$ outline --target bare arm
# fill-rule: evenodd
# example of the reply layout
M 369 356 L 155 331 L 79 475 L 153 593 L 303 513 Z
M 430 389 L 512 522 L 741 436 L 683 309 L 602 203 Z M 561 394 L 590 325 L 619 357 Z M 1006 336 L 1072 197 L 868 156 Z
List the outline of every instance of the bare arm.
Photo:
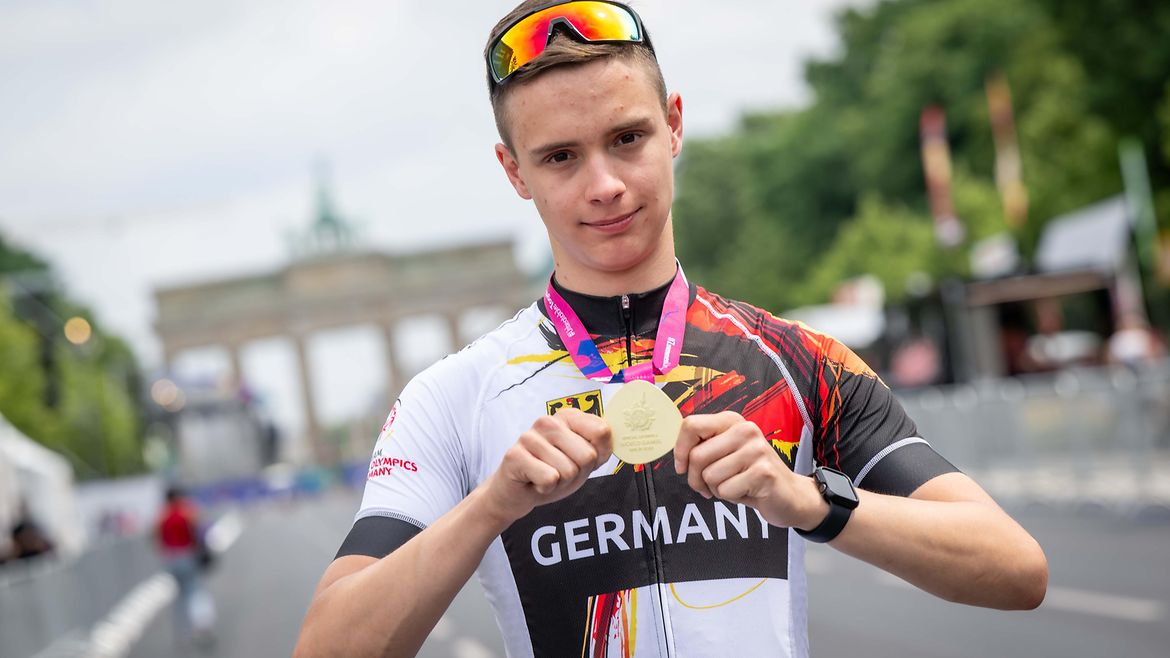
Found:
M 1001 509 L 971 478 L 957 472 L 934 477 L 907 498 L 858 491 L 860 502 L 842 533 L 829 544 L 841 551 L 886 570 L 931 593 L 951 601 L 1003 609 L 1032 609 L 1042 602 L 1047 586 L 1047 560 L 1037 542 Z M 713 415 L 696 415 L 685 419 L 675 451 L 677 472 L 687 474 L 689 484 L 699 493 L 753 506 L 774 526 L 814 529 L 828 515 L 828 507 L 811 478 L 793 473 L 763 439 L 760 429 L 731 411 Z
M 859 491 L 861 503 L 840 535 L 830 543 L 833 547 L 900 577 L 924 590 L 949 601 L 1001 609 L 1033 609 L 1040 605 L 1046 592 L 1048 575 L 1047 560 L 1039 544 L 1009 516 L 969 477 L 958 472 L 937 476 L 924 484 L 908 499 Z
M 551 417 L 539 418 L 506 453 L 498 471 L 449 512 L 386 557 L 345 556 L 334 561 L 323 575 L 305 618 L 295 653 L 296 658 L 324 656 L 413 656 L 482 559 L 491 542 L 515 520 L 527 514 L 534 506 L 562 499 L 579 489 L 591 472 L 610 458 L 609 428 L 601 418 L 568 408 Z
M 382 559 L 364 556 L 344 556 L 334 561 L 323 575 L 304 621 L 295 656 L 413 656 L 456 595 L 472 574 L 492 541 L 508 525 L 493 514 L 485 511 L 484 490 L 478 489 L 452 510 L 406 543 Z

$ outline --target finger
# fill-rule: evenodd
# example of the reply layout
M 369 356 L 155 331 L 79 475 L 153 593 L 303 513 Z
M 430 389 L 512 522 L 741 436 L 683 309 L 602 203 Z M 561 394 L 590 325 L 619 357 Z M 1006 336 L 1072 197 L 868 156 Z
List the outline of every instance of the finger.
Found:
M 747 502 L 754 499 L 754 492 L 758 491 L 762 485 L 754 469 L 747 468 L 722 481 L 712 489 L 716 496 L 723 500 L 734 503 Z
M 553 442 L 559 434 L 569 431 L 563 428 L 550 429 L 546 427 L 537 430 L 537 424 L 534 424 L 534 429 L 528 431 L 521 435 L 520 441 L 526 451 L 538 460 L 554 468 L 560 475 L 563 480 L 570 481 L 576 478 L 581 468 Z
M 720 493 L 720 486 L 749 468 L 756 461 L 756 456 L 748 451 L 738 450 L 719 458 L 710 463 L 700 470 L 699 477 L 709 491 L 718 497 L 723 497 Z
M 719 434 L 705 440 L 691 451 L 687 474 L 689 484 L 697 491 L 714 495 L 719 482 L 750 466 L 763 457 L 765 443 L 761 433 L 754 423 L 740 421 Z M 710 467 L 721 462 L 721 466 L 712 471 Z
M 562 452 L 580 468 L 585 471 L 590 472 L 598 466 L 599 451 L 589 440 L 565 427 L 565 430 L 545 435 L 551 445 Z
M 674 449 L 676 473 L 681 474 L 689 471 L 692 450 L 702 442 L 723 432 L 737 422 L 742 421 L 742 417 L 733 412 L 722 412 L 718 414 L 699 414 L 688 416 L 683 420 Z
M 717 461 L 737 451 L 749 451 L 757 458 L 765 453 L 768 445 L 758 427 L 753 423 L 744 421 L 731 426 L 722 432 L 705 440 L 691 451 L 690 460 L 693 464 L 699 462 L 698 467 L 700 471 Z
M 604 418 L 572 408 L 558 410 L 557 417 L 562 419 L 571 431 L 587 440 L 596 452 L 596 468 L 608 461 L 612 452 L 612 431 L 610 425 Z
M 561 480 L 560 474 L 555 468 L 531 454 L 527 450 L 521 449 L 511 453 L 512 458 L 511 469 L 518 481 L 524 484 L 529 485 L 540 495 L 546 495 L 552 492 L 557 487 Z

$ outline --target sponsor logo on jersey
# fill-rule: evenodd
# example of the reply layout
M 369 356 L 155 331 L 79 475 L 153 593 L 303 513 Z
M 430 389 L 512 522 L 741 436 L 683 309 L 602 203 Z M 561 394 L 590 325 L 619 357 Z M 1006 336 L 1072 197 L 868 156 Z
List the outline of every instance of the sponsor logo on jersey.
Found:
M 381 434 L 386 434 L 392 427 L 397 417 L 400 401 L 396 400 L 389 413 L 387 419 L 381 429 Z
M 368 473 L 368 479 L 373 479 L 379 477 L 388 476 L 397 469 L 412 472 L 418 472 L 419 468 L 416 462 L 395 457 L 383 456 L 377 453 L 371 461 L 370 467 Z
M 393 433 L 393 428 L 399 412 L 400 406 L 400 400 L 396 400 L 391 409 L 385 422 L 381 428 L 375 446 L 375 456 L 378 456 L 383 449 Z
M 553 415 L 562 408 L 574 408 L 598 416 L 603 416 L 602 399 L 601 390 L 595 390 L 547 401 L 547 414 Z
M 393 434 L 394 427 L 400 408 L 400 401 L 395 401 L 384 424 L 381 429 L 375 447 L 368 472 L 368 479 L 387 476 L 397 470 L 412 472 L 418 472 L 419 468 L 417 462 L 387 455 L 388 443 Z

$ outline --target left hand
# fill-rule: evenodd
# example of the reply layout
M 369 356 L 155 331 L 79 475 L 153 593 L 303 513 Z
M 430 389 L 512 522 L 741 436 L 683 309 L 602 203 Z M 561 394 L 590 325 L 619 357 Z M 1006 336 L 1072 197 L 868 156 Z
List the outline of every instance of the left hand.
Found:
M 779 527 L 814 527 L 828 510 L 819 510 L 823 501 L 812 479 L 795 474 L 782 460 L 765 438 L 758 426 L 731 410 L 715 414 L 698 414 L 684 418 L 674 452 L 676 473 L 687 475 L 688 485 L 705 498 L 716 497 L 734 503 L 742 503 L 757 509 L 769 524 Z

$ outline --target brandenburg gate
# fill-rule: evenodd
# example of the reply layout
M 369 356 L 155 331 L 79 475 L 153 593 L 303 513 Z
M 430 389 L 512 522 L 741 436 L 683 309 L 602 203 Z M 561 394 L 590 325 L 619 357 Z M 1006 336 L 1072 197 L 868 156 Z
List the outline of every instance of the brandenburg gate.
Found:
M 511 241 L 500 241 L 404 254 L 392 254 L 353 250 L 349 231 L 333 214 L 323 189 L 311 237 L 315 245 L 282 269 L 268 274 L 156 290 L 157 318 L 155 326 L 169 367 L 181 351 L 215 346 L 226 350 L 236 381 L 243 381 L 240 350 L 251 341 L 284 337 L 292 343 L 298 365 L 307 439 L 318 462 L 328 463 L 333 457 L 324 445 L 314 399 L 307 340 L 316 332 L 356 326 L 375 326 L 382 331 L 390 400 L 397 396 L 410 373 L 402 372 L 394 347 L 395 326 L 405 319 L 425 315 L 445 318 L 454 351 L 474 337 L 460 335 L 461 316 L 472 309 L 503 307 L 508 315 L 531 301 L 527 284 L 515 264 Z

